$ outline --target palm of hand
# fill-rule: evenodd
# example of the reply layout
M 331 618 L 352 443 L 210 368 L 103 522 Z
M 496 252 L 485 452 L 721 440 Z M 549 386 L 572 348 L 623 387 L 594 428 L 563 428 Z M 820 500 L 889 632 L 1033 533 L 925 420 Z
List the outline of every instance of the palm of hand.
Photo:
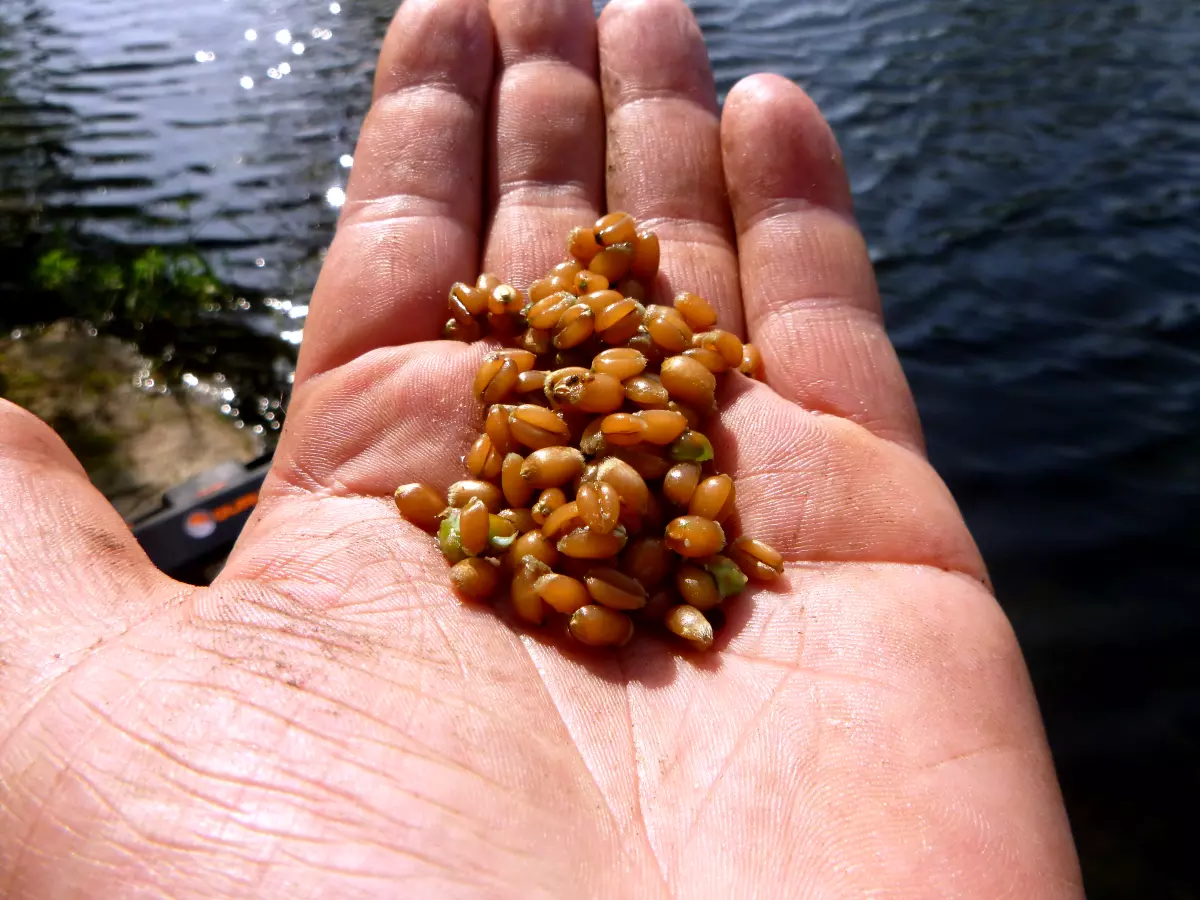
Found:
M 910 400 L 877 315 L 869 264 L 853 224 L 834 142 L 806 97 L 782 80 L 756 76 L 733 91 L 719 124 L 701 42 L 687 11 L 670 0 L 620 4 L 605 14 L 599 36 L 609 164 L 604 178 L 605 115 L 596 78 L 596 32 L 588 5 L 507 0 L 487 10 L 473 0 L 409 0 L 389 36 L 342 223 L 315 298 L 287 428 L 259 509 L 222 576 L 210 589 L 185 588 L 152 570 L 49 429 L 12 407 L 0 410 L 7 566 L 2 567 L 0 874 L 8 896 L 733 896 L 752 893 L 850 897 L 874 888 L 911 896 L 1072 896 L 1078 889 L 1073 852 L 1020 656 L 953 501 L 923 458 Z M 389 494 L 399 481 L 450 482 L 479 413 L 468 392 L 479 349 L 434 342 L 446 284 L 484 265 L 522 283 L 557 259 L 566 229 L 596 216 L 606 186 L 609 204 L 652 222 L 664 240 L 664 289 L 691 288 L 716 300 L 727 328 L 748 330 L 765 352 L 769 386 L 732 382 L 714 442 L 738 485 L 743 525 L 791 559 L 785 584 L 738 600 L 716 654 L 695 660 L 647 637 L 610 656 L 573 653 L 453 598 L 435 548 L 396 516 Z M 493 84 L 492 27 L 500 56 Z

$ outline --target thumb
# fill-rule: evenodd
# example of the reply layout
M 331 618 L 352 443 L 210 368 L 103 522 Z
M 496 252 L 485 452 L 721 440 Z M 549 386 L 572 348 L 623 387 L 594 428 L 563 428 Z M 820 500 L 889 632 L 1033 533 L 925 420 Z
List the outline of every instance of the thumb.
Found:
M 118 513 L 90 482 L 80 463 L 51 428 L 27 411 L 0 398 L 0 640 L 44 627 L 115 625 L 142 619 L 180 590 L 180 586 L 153 566 Z

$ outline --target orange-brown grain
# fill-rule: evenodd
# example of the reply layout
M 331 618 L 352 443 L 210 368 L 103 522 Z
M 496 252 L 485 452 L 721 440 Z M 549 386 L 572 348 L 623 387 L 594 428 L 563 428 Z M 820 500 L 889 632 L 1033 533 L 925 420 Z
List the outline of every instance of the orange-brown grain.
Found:
M 675 586 L 684 602 L 702 611 L 717 607 L 722 599 L 713 576 L 702 567 L 686 563 L 679 566 L 675 573 Z
M 567 249 L 570 254 L 586 266 L 602 249 L 596 238 L 595 230 L 590 227 L 577 227 L 570 232 L 567 243 Z
M 698 516 L 686 515 L 672 520 L 666 527 L 665 538 L 668 547 L 682 556 L 690 558 L 706 557 L 720 552 L 725 546 L 725 537 L 720 525 L 713 521 Z
M 439 526 L 441 513 L 447 505 L 445 498 L 430 486 L 418 483 L 401 484 L 394 493 L 394 501 L 402 516 L 409 522 L 430 533 L 436 532 Z
M 516 389 L 517 394 L 525 394 L 543 391 L 546 379 L 550 373 L 546 370 L 537 369 L 519 373 Z
M 618 523 L 620 515 L 620 495 L 612 484 L 605 481 L 593 481 L 582 484 L 577 493 L 576 501 L 580 515 L 588 528 L 597 533 L 605 534 L 611 532 Z
M 736 539 L 726 553 L 748 578 L 762 582 L 768 582 L 777 579 L 784 571 L 783 557 L 773 548 L 759 540 L 743 536 Z
M 581 374 L 572 374 L 559 379 L 556 372 L 551 389 L 551 402 L 556 406 L 577 412 L 592 413 L 606 413 L 615 411 L 621 407 L 625 398 L 624 388 L 621 382 L 612 376 L 583 370 Z
M 624 383 L 624 391 L 626 399 L 640 407 L 654 409 L 667 407 L 670 397 L 668 392 L 657 375 L 649 374 L 642 374 L 628 379 Z
M 691 346 L 693 333 L 680 314 L 674 308 L 658 305 L 652 305 L 646 308 L 645 326 L 655 344 L 668 353 L 680 353 Z
M 490 512 L 497 513 L 503 508 L 504 497 L 500 488 L 487 481 L 472 479 L 466 479 L 451 484 L 447 491 L 447 505 L 454 508 L 463 508 L 473 497 L 481 500 Z
M 610 608 L 627 611 L 640 608 L 645 605 L 647 598 L 646 588 L 636 579 L 612 567 L 597 567 L 590 570 L 584 580 L 589 594 L 595 602 Z
M 552 331 L 533 328 L 527 328 L 520 336 L 519 340 L 521 348 L 540 356 L 549 353 L 552 348 Z
M 534 489 L 520 474 L 524 459 L 520 454 L 513 452 L 506 455 L 502 463 L 501 476 L 501 488 L 507 503 L 513 508 L 523 508 L 527 506 L 533 497 Z
M 511 565 L 514 570 L 525 556 L 533 556 L 551 568 L 558 563 L 560 555 L 555 546 L 555 542 L 548 540 L 539 529 L 525 532 L 511 544 L 508 551 L 508 558 Z
M 623 344 L 631 338 L 642 324 L 646 309 L 636 300 L 623 297 L 608 304 L 596 318 L 595 333 L 605 344 L 616 345 Z
M 554 329 L 565 310 L 576 303 L 578 299 L 574 294 L 560 291 L 550 294 L 530 306 L 526 313 L 526 319 L 530 328 L 548 331 Z
M 512 359 L 496 356 L 486 358 L 477 372 L 474 382 L 474 391 L 477 398 L 486 406 L 503 401 L 515 388 L 519 372 L 518 364 Z
M 600 647 L 624 645 L 632 636 L 634 629 L 632 621 L 624 613 L 591 603 L 575 611 L 569 621 L 569 630 L 573 637 L 583 644 Z
M 536 499 L 531 509 L 535 521 L 540 525 L 544 524 L 549 515 L 567 501 L 564 490 L 556 487 L 543 490 Z
M 479 479 L 490 480 L 500 476 L 503 458 L 493 443 L 489 435 L 485 433 L 479 436 L 468 451 L 464 459 L 465 468 L 474 477 Z
M 491 440 L 498 453 L 505 454 L 514 451 L 514 444 L 509 425 L 509 415 L 514 407 L 506 404 L 495 404 L 489 407 L 485 420 L 484 431 Z
M 645 445 L 632 447 L 614 448 L 611 452 L 613 456 L 627 463 L 645 480 L 655 480 L 663 477 L 672 465 L 672 461 L 663 456 L 660 448 Z
M 693 346 L 700 348 L 713 350 L 719 353 L 728 368 L 737 368 L 741 363 L 743 358 L 744 346 L 740 339 L 729 331 L 717 329 L 693 335 Z
M 480 555 L 487 546 L 489 530 L 489 511 L 482 501 L 477 498 L 472 498 L 461 510 L 459 516 L 459 530 L 462 548 L 465 553 L 470 556 Z
M 504 509 L 498 514 L 500 518 L 504 519 L 514 525 L 518 533 L 522 535 L 540 528 L 539 524 L 534 520 L 531 509 L 521 507 Z
M 622 506 L 640 515 L 644 514 L 648 507 L 649 490 L 643 477 L 628 463 L 616 457 L 606 457 L 599 465 L 597 472 L 597 479 L 611 484 L 616 490 L 620 498 Z
M 604 248 L 589 262 L 588 269 L 605 277 L 610 284 L 617 281 L 627 275 L 631 268 L 635 249 L 631 243 L 618 243 Z
M 509 420 L 510 433 L 513 440 L 533 450 L 540 450 L 551 447 L 566 445 L 570 438 L 570 429 L 560 415 L 547 408 L 531 404 L 521 404 L 511 409 Z
M 601 433 L 606 443 L 613 446 L 631 446 L 641 442 L 646 429 L 646 423 L 635 414 L 627 413 L 614 413 L 605 417 L 601 423 Z
M 715 374 L 723 373 L 729 369 L 723 357 L 717 351 L 710 348 L 701 348 L 693 347 L 683 351 L 683 355 L 696 361 Z
M 614 529 L 612 532 L 601 534 L 584 527 L 573 530 L 561 538 L 556 545 L 559 552 L 567 556 L 579 559 L 604 559 L 617 555 L 624 547 L 627 537 L 621 529 Z
M 673 356 L 663 361 L 660 371 L 660 379 L 672 398 L 696 407 L 701 410 L 709 410 L 714 406 L 716 384 L 715 375 L 695 360 L 684 356 Z
M 555 541 L 566 533 L 584 525 L 579 509 L 577 501 L 569 501 L 555 509 L 546 519 L 541 530 L 546 540 Z
M 589 270 L 584 270 L 575 275 L 574 284 L 575 292 L 582 298 L 586 295 L 591 293 L 605 291 L 610 287 L 608 280 L 603 276 Z
M 648 443 L 658 445 L 666 445 L 672 442 L 688 429 L 688 419 L 681 413 L 676 411 L 659 409 L 645 409 L 636 413 L 636 417 L 642 421 L 645 426 L 640 438 Z
M 742 360 L 739 366 L 739 371 L 748 376 L 756 379 L 761 378 L 763 362 L 761 353 L 758 348 L 753 344 L 748 342 L 743 345 L 743 355 Z
M 636 579 L 648 590 L 654 588 L 670 573 L 673 557 L 662 538 L 648 535 L 637 538 L 629 543 L 622 555 L 620 566 L 621 570 Z
M 536 303 L 555 292 L 554 285 L 552 279 L 548 277 L 535 280 L 530 284 L 528 292 L 528 298 L 531 304 Z
M 612 348 L 601 351 L 592 359 L 592 371 L 609 375 L 622 381 L 638 376 L 644 371 L 648 363 L 646 357 L 637 350 L 630 348 Z
M 607 289 L 593 291 L 582 295 L 578 299 L 578 303 L 585 304 L 590 308 L 597 320 L 609 307 L 623 299 L 622 295 L 615 291 Z
M 622 212 L 614 212 L 606 215 L 596 222 L 595 229 L 597 241 L 602 247 L 608 247 L 619 244 L 632 243 L 636 238 L 636 226 L 634 220 L 629 214 Z
M 559 613 L 570 614 L 592 602 L 586 587 L 580 580 L 563 574 L 551 573 L 540 577 L 533 588 L 544 602 Z
M 496 591 L 500 581 L 500 568 L 489 559 L 475 558 L 466 558 L 451 566 L 449 574 L 450 580 L 459 593 L 468 600 L 479 602 L 489 599 Z
M 698 516 L 720 523 L 725 521 L 733 511 L 736 493 L 733 481 L 728 474 L 720 474 L 706 478 L 698 484 L 689 501 L 688 508 L 689 515 Z
M 500 316 L 519 312 L 525 304 L 525 299 L 521 292 L 509 284 L 501 284 L 493 290 L 487 299 L 488 312 L 493 315 Z
M 522 478 L 535 488 L 541 489 L 559 487 L 571 481 L 581 473 L 584 463 L 584 456 L 577 448 L 562 446 L 552 446 L 536 450 L 529 454 L 522 465 L 520 473 Z
M 553 342 L 554 346 L 559 349 L 571 349 L 584 343 L 592 336 L 595 318 L 590 306 L 585 303 L 576 303 L 565 310 L 560 317 L 555 327 Z
M 481 316 L 487 309 L 488 294 L 476 287 L 461 282 L 457 282 L 451 287 L 450 294 L 452 309 L 456 300 L 470 317 Z
M 717 321 L 717 315 L 715 310 L 707 300 L 693 293 L 687 292 L 681 292 L 674 298 L 674 307 L 694 331 L 702 331 L 713 327 Z
M 534 556 L 526 556 L 521 560 L 514 573 L 510 589 L 510 601 L 514 611 L 519 618 L 534 625 L 540 625 L 545 618 L 545 605 L 535 588 L 536 582 L 545 575 L 550 573 L 550 567 Z
M 712 627 L 701 611 L 687 604 L 681 604 L 670 609 L 663 620 L 670 631 L 687 641 L 695 650 L 707 650 L 711 647 L 714 637 Z
M 660 244 L 657 234 L 651 231 L 643 231 L 638 234 L 635 241 L 633 260 L 631 264 L 630 275 L 646 286 L 652 284 L 658 272 L 660 261 Z

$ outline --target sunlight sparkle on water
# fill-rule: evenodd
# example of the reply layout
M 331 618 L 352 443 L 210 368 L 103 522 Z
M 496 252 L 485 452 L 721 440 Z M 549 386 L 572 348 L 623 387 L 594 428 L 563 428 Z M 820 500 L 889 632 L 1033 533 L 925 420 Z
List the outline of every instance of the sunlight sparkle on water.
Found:
M 332 2 L 329 6 L 330 13 L 336 15 L 340 13 L 342 8 L 339 2 Z
M 255 83 L 253 78 L 247 75 L 246 76 L 242 76 L 239 83 L 243 89 L 249 90 L 253 88 Z
M 244 37 L 246 41 L 252 42 L 257 40 L 258 34 L 255 29 L 251 28 L 252 29 L 247 29 L 244 33 Z
M 196 52 L 194 55 L 195 60 L 200 63 L 206 63 L 214 61 L 216 59 L 216 55 L 214 52 L 201 50 Z
M 290 44 L 292 41 L 292 37 L 291 32 L 287 29 L 282 29 L 276 32 L 275 37 L 276 41 L 281 44 Z
M 353 164 L 353 157 L 349 154 L 343 154 L 339 159 L 340 165 L 344 168 L 351 168 Z
M 291 50 L 293 54 L 298 55 L 302 55 L 305 51 L 305 45 L 301 42 L 296 42 L 292 44 Z
M 325 197 L 328 203 L 335 208 L 339 208 L 344 204 L 346 197 L 344 190 L 339 187 L 332 187 L 326 191 Z

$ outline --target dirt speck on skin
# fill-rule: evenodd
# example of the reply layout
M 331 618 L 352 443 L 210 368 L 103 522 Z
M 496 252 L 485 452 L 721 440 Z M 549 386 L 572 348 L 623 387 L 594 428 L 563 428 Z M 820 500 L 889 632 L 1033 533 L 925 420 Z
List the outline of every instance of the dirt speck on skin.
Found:
M 30 410 L 54 428 L 80 460 L 95 485 L 128 520 L 158 508 L 163 491 L 226 460 L 249 461 L 262 452 L 261 440 L 247 430 L 239 430 L 219 411 L 182 395 L 149 393 L 136 385 L 137 374 L 145 365 L 133 347 L 108 336 L 89 336 L 82 328 L 62 323 L 21 339 L 0 338 L 0 396 Z

